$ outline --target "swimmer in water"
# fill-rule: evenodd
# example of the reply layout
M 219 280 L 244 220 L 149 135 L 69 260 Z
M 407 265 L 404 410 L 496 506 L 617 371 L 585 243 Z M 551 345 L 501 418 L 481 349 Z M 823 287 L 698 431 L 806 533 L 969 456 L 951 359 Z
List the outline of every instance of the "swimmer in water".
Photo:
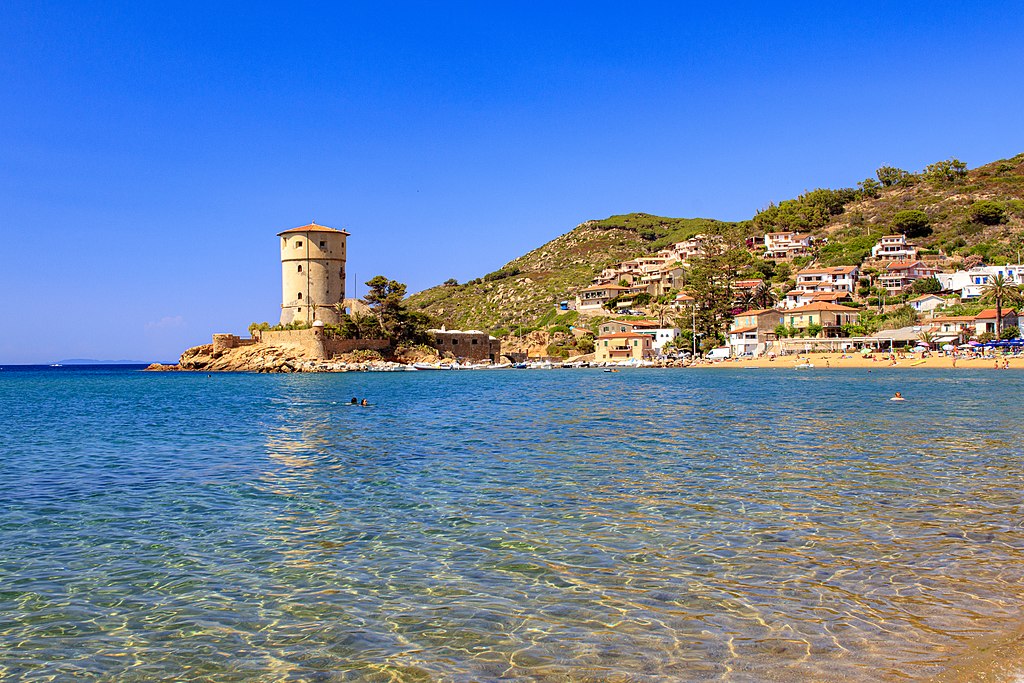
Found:
M 350 405 L 358 405 L 358 399 L 354 397 L 353 397 L 350 402 Z
M 905 400 L 902 396 L 900 392 L 897 391 L 894 396 L 889 400 L 894 401 L 903 401 Z
M 364 407 L 365 407 L 369 406 L 368 401 L 365 397 L 361 402 L 360 405 Z

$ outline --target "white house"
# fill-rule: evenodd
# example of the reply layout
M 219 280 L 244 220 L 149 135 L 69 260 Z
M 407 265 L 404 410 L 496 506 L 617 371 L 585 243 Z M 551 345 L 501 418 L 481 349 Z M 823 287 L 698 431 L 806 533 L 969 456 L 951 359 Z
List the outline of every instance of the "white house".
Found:
M 1000 275 L 1013 284 L 1024 284 L 1024 265 L 1017 264 L 1000 266 L 978 266 L 966 271 L 961 270 L 951 273 L 940 273 L 936 276 L 944 290 L 955 292 L 963 299 L 977 298 L 981 296 L 984 288 L 995 276 Z
M 913 309 L 919 313 L 933 311 L 943 306 L 945 301 L 942 297 L 934 294 L 925 294 L 909 301 L 908 303 Z
M 872 258 L 882 260 L 891 260 L 898 261 L 913 260 L 917 258 L 917 247 L 907 244 L 905 235 L 897 235 L 883 236 L 875 246 L 871 249 Z
M 771 259 L 786 259 L 805 254 L 809 252 L 811 245 L 811 235 L 793 232 L 774 232 L 765 234 L 764 239 L 765 250 L 764 257 Z
M 997 316 L 995 308 L 991 308 L 982 311 L 974 317 L 975 334 L 979 335 L 985 333 L 995 333 Z M 1002 321 L 1001 328 L 1004 329 L 1009 326 L 1014 326 L 1018 325 L 1018 314 L 1013 308 L 1003 308 L 1002 312 Z
M 678 338 L 681 332 L 680 328 L 653 328 L 655 329 L 637 330 L 645 334 L 651 334 L 653 337 L 652 347 L 657 355 L 662 355 L 664 352 L 664 345 Z
M 819 268 L 806 268 L 798 271 L 796 279 L 796 289 L 814 292 L 827 292 L 844 291 L 852 294 L 857 286 L 859 271 L 858 266 L 843 266 Z

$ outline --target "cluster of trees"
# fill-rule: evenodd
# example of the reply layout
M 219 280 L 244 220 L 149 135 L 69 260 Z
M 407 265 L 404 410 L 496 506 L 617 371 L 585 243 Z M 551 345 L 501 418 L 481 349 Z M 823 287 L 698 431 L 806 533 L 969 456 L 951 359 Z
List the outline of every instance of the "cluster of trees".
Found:
M 819 188 L 801 195 L 795 199 L 787 200 L 770 206 L 756 215 L 753 220 L 754 227 L 764 232 L 784 230 L 809 230 L 824 227 L 837 215 L 843 213 L 846 205 L 860 197 L 861 191 L 850 188 L 841 188 L 836 190 Z
M 393 346 L 428 343 L 429 339 L 427 330 L 431 328 L 433 321 L 428 315 L 420 311 L 410 311 L 404 302 L 408 286 L 379 274 L 366 282 L 368 290 L 362 301 L 370 308 L 370 313 L 366 314 L 355 312 L 347 315 L 339 304 L 340 321 L 338 325 L 329 327 L 326 331 L 344 338 L 356 338 L 387 339 Z

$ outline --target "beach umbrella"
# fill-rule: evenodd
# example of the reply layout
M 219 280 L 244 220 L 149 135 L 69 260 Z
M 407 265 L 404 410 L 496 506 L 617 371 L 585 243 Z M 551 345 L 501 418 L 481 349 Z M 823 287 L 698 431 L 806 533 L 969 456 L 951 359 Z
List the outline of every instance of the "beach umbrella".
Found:
M 920 348 L 930 348 L 930 344 L 926 342 L 920 341 L 918 342 L 917 342 L 916 346 Z
M 974 340 L 972 340 L 968 342 L 968 346 L 977 347 L 981 346 L 983 345 L 979 342 Z
M 954 350 L 955 347 L 951 344 L 946 344 L 941 347 L 943 351 L 950 351 Z

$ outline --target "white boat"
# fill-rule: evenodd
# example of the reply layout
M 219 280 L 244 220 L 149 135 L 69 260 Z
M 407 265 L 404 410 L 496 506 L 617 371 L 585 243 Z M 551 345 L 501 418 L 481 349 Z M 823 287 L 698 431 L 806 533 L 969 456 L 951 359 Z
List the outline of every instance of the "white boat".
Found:
M 412 367 L 418 370 L 439 370 L 448 369 L 450 368 L 434 363 L 414 363 Z
M 808 362 L 800 364 L 793 366 L 797 369 L 806 369 L 815 368 L 814 364 Z

